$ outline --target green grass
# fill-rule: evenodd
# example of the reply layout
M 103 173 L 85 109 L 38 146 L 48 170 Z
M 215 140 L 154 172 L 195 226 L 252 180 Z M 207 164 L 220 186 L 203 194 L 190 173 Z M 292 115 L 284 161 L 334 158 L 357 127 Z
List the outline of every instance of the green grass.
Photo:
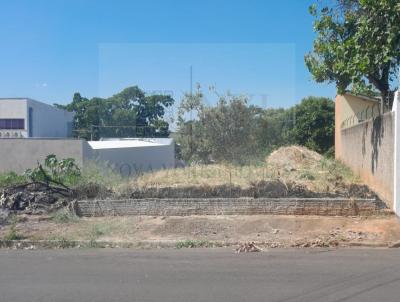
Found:
M 113 227 L 111 224 L 107 223 L 98 223 L 94 225 L 93 225 L 90 231 L 89 237 L 92 239 L 96 239 L 102 236 L 104 236 L 108 235 L 112 232 L 113 228 Z
M 26 177 L 22 175 L 19 175 L 14 172 L 8 172 L 10 173 L 6 173 L 0 174 L 0 188 L 2 188 L 16 185 L 21 184 L 27 181 Z
M 213 245 L 212 243 L 206 240 L 185 240 L 177 242 L 175 247 L 178 249 L 187 248 L 195 248 L 208 247 L 212 247 Z

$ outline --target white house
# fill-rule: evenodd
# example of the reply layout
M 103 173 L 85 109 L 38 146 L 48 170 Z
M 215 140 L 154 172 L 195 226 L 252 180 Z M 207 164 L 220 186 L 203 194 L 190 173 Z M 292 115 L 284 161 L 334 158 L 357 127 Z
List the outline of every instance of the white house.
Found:
M 0 98 L 0 138 L 66 138 L 72 136 L 72 129 L 74 113 L 59 109 L 47 104 L 42 103 L 28 98 Z

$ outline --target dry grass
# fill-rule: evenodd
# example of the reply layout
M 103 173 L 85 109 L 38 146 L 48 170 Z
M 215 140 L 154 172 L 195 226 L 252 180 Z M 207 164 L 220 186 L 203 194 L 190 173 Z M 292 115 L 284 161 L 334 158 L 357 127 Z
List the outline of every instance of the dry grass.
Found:
M 146 187 L 178 187 L 210 185 L 213 186 L 229 184 L 244 187 L 248 187 L 250 183 L 273 178 L 271 174 L 266 165 L 262 166 L 235 166 L 219 164 L 214 164 L 212 165 L 196 165 L 183 168 L 170 169 L 149 173 L 147 173 L 135 180 L 134 184 L 141 188 Z
M 37 240 L 49 239 L 52 240 L 65 240 L 69 241 L 76 240 L 105 240 L 122 241 L 134 238 L 137 231 L 138 224 L 142 221 L 142 217 L 103 217 L 99 219 L 95 218 L 82 218 L 69 222 L 58 223 L 53 220 L 43 221 L 39 224 L 29 222 L 19 225 L 19 230 L 29 238 Z
M 314 192 L 334 192 L 343 189 L 347 186 L 354 183 L 358 184 L 361 181 L 352 173 L 350 169 L 334 159 L 325 158 L 318 154 L 303 147 L 293 146 L 279 149 L 270 155 L 270 156 L 263 165 L 253 166 L 238 166 L 218 164 L 208 165 L 198 165 L 182 168 L 164 170 L 155 172 L 147 173 L 133 181 L 132 185 L 140 189 L 147 188 L 152 188 L 204 186 L 209 186 L 232 185 L 247 188 L 253 184 L 263 180 L 273 180 L 278 179 L 286 183 L 295 183 L 301 185 Z

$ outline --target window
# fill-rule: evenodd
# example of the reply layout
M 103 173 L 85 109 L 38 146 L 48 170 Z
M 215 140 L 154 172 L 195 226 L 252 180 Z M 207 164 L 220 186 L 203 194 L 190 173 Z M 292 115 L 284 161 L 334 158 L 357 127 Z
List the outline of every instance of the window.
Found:
M 25 120 L 23 119 L 0 119 L 0 129 L 2 130 L 6 129 L 7 130 L 20 130 L 25 129 Z

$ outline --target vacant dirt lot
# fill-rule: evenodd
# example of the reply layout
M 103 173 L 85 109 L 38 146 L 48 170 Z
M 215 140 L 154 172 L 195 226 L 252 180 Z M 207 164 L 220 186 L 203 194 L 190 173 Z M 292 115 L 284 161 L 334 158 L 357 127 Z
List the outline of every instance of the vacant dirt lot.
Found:
M 131 198 L 155 198 L 240 197 L 336 197 L 373 198 L 377 197 L 369 188 L 361 183 L 359 178 L 353 174 L 349 168 L 331 158 L 324 158 L 319 154 L 304 147 L 298 146 L 281 147 L 269 155 L 263 164 L 248 166 L 238 166 L 218 164 L 202 165 L 194 165 L 183 168 L 170 169 L 147 173 L 129 183 L 128 187 L 124 184 L 114 190 L 129 193 Z
M 358 243 L 385 244 L 400 240 L 400 224 L 396 216 L 389 216 L 361 218 L 302 216 L 200 216 L 178 217 L 154 217 L 144 216 L 88 218 L 72 218 L 61 220 L 54 217 L 42 216 L 30 216 L 20 217 L 19 222 L 14 225 L 14 230 L 21 238 L 37 240 L 81 240 L 127 242 L 152 241 L 187 241 L 218 242 L 218 244 L 234 244 L 240 242 L 249 242 L 253 241 L 263 246 L 272 247 L 317 247 L 354 245 Z M 12 225 L 5 225 L 0 230 L 0 238 L 6 238 L 10 232 Z

